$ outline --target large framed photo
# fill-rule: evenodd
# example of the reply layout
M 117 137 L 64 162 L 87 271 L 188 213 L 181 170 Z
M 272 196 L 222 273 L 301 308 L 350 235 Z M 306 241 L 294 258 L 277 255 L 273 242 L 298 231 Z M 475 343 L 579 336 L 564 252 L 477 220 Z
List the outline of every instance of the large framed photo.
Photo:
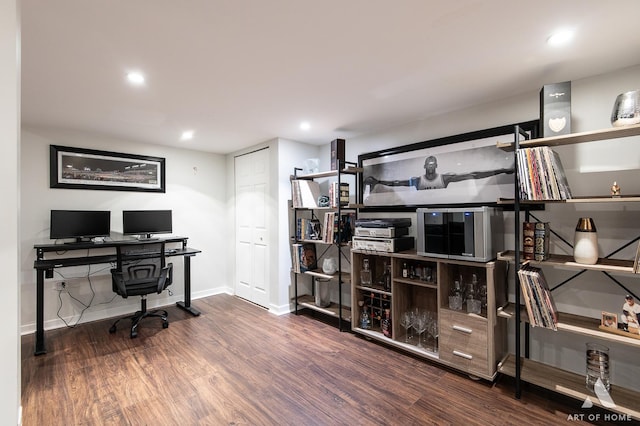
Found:
M 497 143 L 514 143 L 514 124 L 397 147 L 389 150 L 361 154 L 358 158 L 359 165 L 363 168 L 361 191 L 361 203 L 367 208 L 403 209 L 439 205 L 483 205 L 496 204 L 499 198 L 514 198 L 515 155 L 512 151 L 505 151 L 498 148 Z M 536 138 L 539 124 L 538 119 L 518 124 L 526 131 L 530 138 Z
M 50 188 L 57 188 L 108 190 L 128 191 L 165 192 L 165 162 L 164 158 L 69 147 L 50 145 Z

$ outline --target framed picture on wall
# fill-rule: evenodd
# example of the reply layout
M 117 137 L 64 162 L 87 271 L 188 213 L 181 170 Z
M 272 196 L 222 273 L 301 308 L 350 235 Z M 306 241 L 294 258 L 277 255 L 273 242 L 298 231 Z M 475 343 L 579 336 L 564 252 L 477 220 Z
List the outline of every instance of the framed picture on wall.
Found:
M 361 191 L 362 203 L 365 207 L 404 208 L 413 208 L 432 205 L 453 205 L 457 204 L 478 205 L 495 204 L 499 198 L 513 198 L 514 194 L 515 157 L 513 150 L 508 151 L 497 148 L 498 143 L 514 143 L 514 124 L 392 148 L 388 150 L 362 154 L 358 158 L 359 165 L 363 168 Z M 537 137 L 538 119 L 519 124 L 531 138 Z
M 69 147 L 54 145 L 50 145 L 50 188 L 57 188 L 155 192 L 165 192 L 165 158 Z

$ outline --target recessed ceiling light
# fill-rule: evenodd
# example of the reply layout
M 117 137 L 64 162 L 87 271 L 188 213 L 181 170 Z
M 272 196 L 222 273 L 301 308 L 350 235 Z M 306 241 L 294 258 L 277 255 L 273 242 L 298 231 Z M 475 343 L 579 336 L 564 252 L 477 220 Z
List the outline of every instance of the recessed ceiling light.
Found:
M 145 80 L 145 78 L 143 74 L 139 72 L 131 72 L 127 74 L 127 80 L 133 85 L 140 85 L 144 84 Z
M 181 140 L 190 140 L 192 139 L 194 135 L 194 131 L 192 130 L 187 130 L 189 131 L 184 131 L 181 136 Z
M 547 43 L 552 46 L 558 46 L 563 45 L 569 42 L 572 38 L 575 33 L 571 30 L 562 30 L 553 34 L 547 39 Z
M 310 123 L 306 121 L 300 123 L 300 129 L 306 131 L 310 129 Z

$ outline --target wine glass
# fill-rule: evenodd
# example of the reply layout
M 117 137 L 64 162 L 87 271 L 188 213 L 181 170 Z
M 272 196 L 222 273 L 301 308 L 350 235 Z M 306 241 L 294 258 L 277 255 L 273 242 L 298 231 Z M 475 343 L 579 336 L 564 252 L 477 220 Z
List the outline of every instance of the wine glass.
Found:
M 400 324 L 404 329 L 405 327 L 405 343 L 409 343 L 409 328 L 410 330 L 413 324 L 413 316 L 411 311 L 406 311 L 401 315 L 400 320 Z
M 426 329 L 427 334 L 433 338 L 433 352 L 437 352 L 437 346 L 438 328 L 438 324 L 437 319 L 434 315 L 430 320 L 427 325 L 427 331 Z
M 415 316 L 412 326 L 418 335 L 418 339 L 417 348 L 424 348 L 421 341 L 421 337 L 422 333 L 426 330 L 428 320 L 427 316 L 425 312 L 418 312 Z

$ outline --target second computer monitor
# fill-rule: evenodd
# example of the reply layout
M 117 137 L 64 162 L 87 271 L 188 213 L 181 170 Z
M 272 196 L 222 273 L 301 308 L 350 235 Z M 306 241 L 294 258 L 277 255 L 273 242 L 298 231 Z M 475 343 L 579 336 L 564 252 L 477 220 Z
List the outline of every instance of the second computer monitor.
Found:
M 123 212 L 123 234 L 128 235 L 137 235 L 143 239 L 150 239 L 155 234 L 163 234 L 172 233 L 172 210 L 127 210 Z

